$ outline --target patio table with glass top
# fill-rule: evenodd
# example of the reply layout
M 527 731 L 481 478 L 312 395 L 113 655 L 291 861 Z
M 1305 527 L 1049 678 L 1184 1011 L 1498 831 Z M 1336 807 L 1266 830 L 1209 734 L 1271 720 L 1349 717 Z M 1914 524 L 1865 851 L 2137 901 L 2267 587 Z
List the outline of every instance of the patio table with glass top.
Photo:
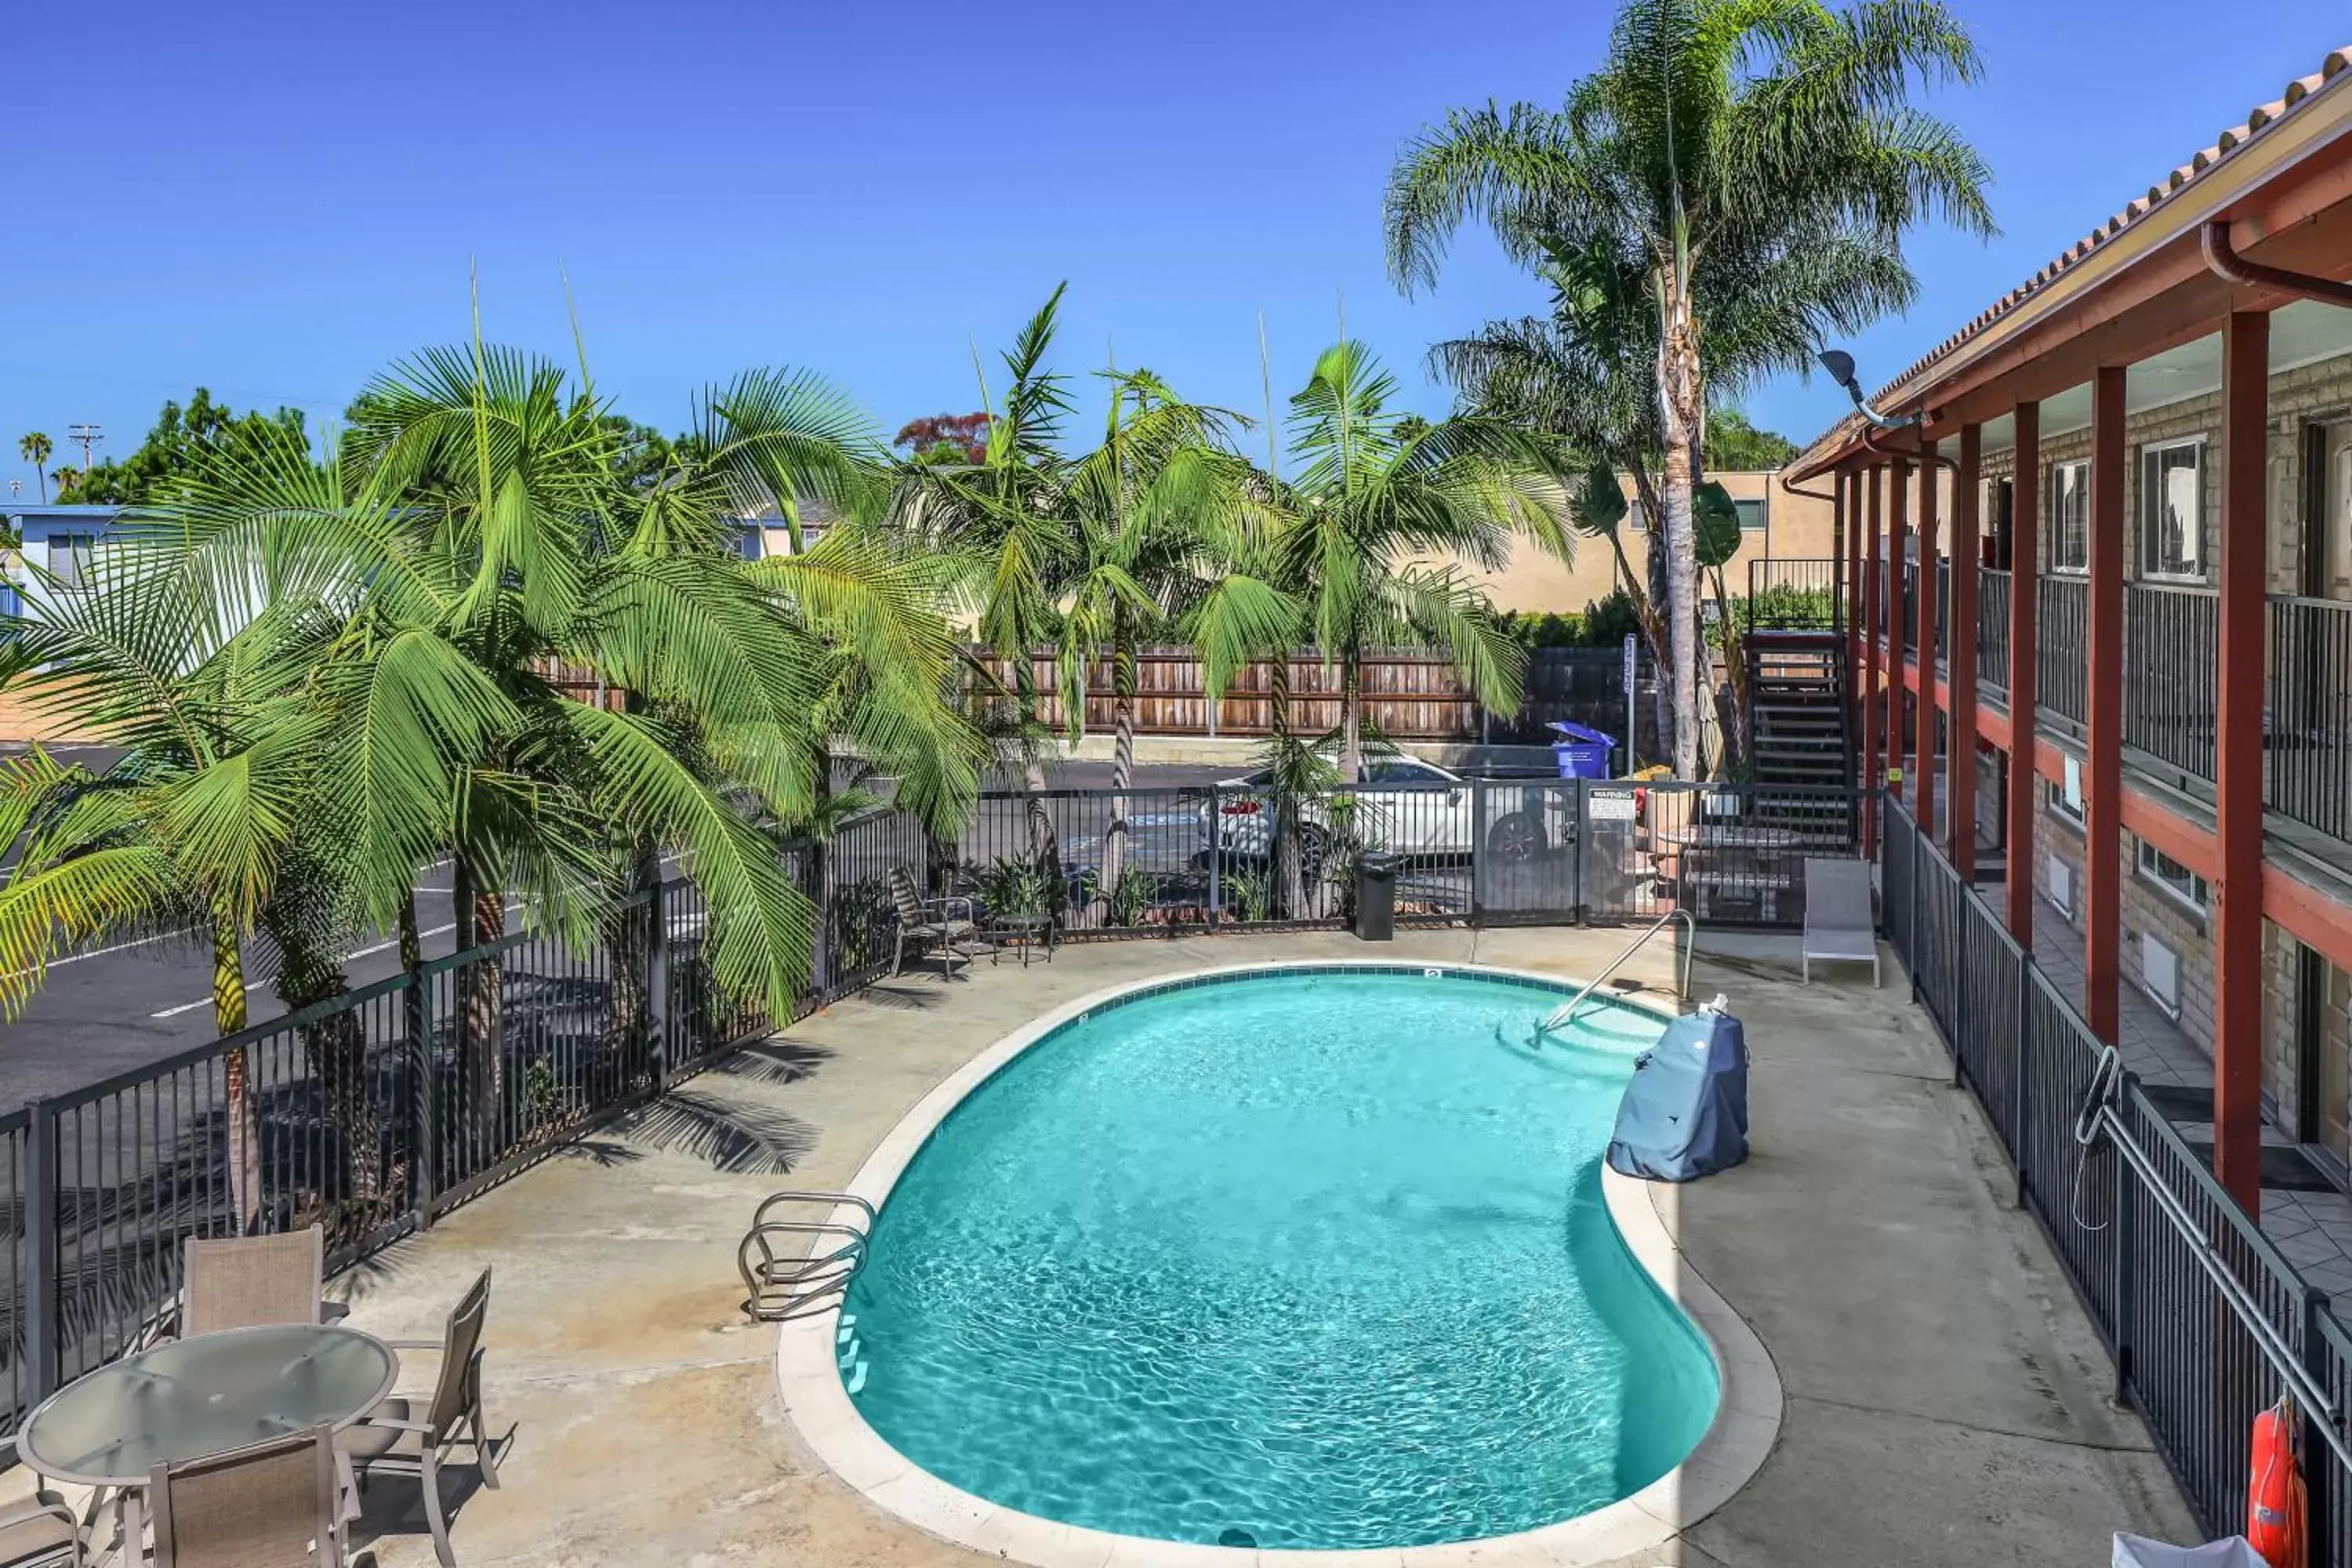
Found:
M 215 1455 L 315 1426 L 343 1427 L 361 1418 L 388 1396 L 398 1373 L 398 1360 L 391 1347 L 367 1333 L 337 1325 L 274 1325 L 240 1328 L 171 1341 L 94 1371 L 51 1396 L 30 1415 L 18 1435 L 18 1454 L 30 1468 L 50 1479 L 122 1492 L 123 1539 L 135 1544 L 142 1536 L 141 1493 L 156 1466 Z

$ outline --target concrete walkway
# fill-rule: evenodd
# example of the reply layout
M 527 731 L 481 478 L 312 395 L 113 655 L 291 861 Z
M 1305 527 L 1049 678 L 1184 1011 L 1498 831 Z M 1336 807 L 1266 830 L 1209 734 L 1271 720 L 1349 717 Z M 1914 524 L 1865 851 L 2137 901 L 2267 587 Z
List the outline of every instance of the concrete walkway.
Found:
M 955 1066 L 1047 1006 L 1127 979 L 1283 957 L 1428 957 L 1590 974 L 1616 951 L 1622 932 L 1413 932 L 1380 950 L 1335 934 L 1068 946 L 1051 966 L 976 968 L 966 980 L 911 977 L 843 1003 L 688 1084 L 675 1102 L 519 1177 L 333 1285 L 360 1326 L 399 1338 L 426 1334 L 478 1269 L 495 1268 L 486 1379 L 494 1431 L 512 1431 L 497 1491 L 456 1489 L 455 1538 L 464 1568 L 775 1564 L 784 1568 L 940 1568 L 992 1561 L 917 1536 L 818 1468 L 783 1422 L 771 1376 L 775 1331 L 743 1318 L 732 1253 L 751 1208 L 771 1188 L 842 1184 L 895 1121 Z M 1737 1173 L 1656 1196 L 1690 1263 L 1753 1323 L 1787 1389 L 1787 1419 L 1772 1455 L 1745 1492 L 1673 1543 L 1628 1563 L 1756 1565 L 2100 1563 L 2116 1528 L 2186 1541 L 2188 1517 L 2137 1421 L 2106 1406 L 2107 1363 L 2032 1224 L 2008 1206 L 1998 1153 L 1900 984 L 1794 984 L 1787 942 L 1760 940 L 1698 963 L 1695 991 L 1727 991 L 1749 1025 L 1756 1155 Z M 362 1529 L 385 1568 L 432 1563 L 412 1484 L 378 1486 Z M 1666 974 L 1663 950 L 1637 966 L 1654 983 Z

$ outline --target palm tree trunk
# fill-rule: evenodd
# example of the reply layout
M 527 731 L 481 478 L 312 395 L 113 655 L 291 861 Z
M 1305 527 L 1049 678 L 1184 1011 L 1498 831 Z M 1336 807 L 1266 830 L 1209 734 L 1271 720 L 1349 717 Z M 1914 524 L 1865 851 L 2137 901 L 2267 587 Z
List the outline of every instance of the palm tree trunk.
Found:
M 1664 452 L 1661 542 L 1665 546 L 1666 617 L 1671 660 L 1668 669 L 1675 719 L 1672 754 L 1676 777 L 1694 780 L 1699 775 L 1699 570 L 1696 545 L 1694 458 L 1702 428 L 1704 395 L 1695 328 L 1686 311 L 1674 310 L 1665 319 L 1658 362 Z M 1664 289 L 1667 299 L 1677 299 L 1680 290 L 1670 279 Z
M 486 956 L 468 966 L 467 1005 L 469 1038 L 473 1053 L 469 1068 L 473 1118 L 478 1135 L 477 1147 L 486 1161 L 499 1152 L 493 1146 L 503 1114 L 503 1052 L 502 960 Z M 473 942 L 478 946 L 495 942 L 505 934 L 503 891 L 476 889 L 473 900 Z
M 1110 820 L 1106 830 L 1102 864 L 1102 890 L 1107 897 L 1114 894 L 1122 875 L 1129 834 L 1129 802 L 1126 794 L 1132 777 L 1137 685 L 1137 652 L 1129 611 L 1123 603 L 1115 609 L 1112 647 L 1115 735 L 1111 778 Z
M 262 1195 L 259 1135 L 250 1092 L 250 1047 L 230 1050 L 225 1060 L 228 1193 L 235 1231 L 239 1234 L 250 1233 L 259 1222 Z M 213 995 L 215 1033 L 224 1038 L 242 1032 L 247 1025 L 247 1005 L 238 931 L 233 921 L 216 914 L 213 929 L 214 949 Z
M 1352 645 L 1341 650 L 1340 664 L 1341 684 L 1341 742 L 1340 770 L 1342 787 L 1351 786 L 1361 781 L 1362 753 L 1360 700 L 1361 650 Z
M 1037 691 L 1032 656 L 1025 650 L 1019 654 L 1014 674 L 1023 730 L 1024 784 L 1028 795 L 1025 810 L 1030 831 L 1033 862 L 1053 874 L 1059 874 L 1058 847 L 1052 817 L 1041 796 L 1047 784 L 1043 762 L 1034 752 L 1028 731 L 1034 730 L 1037 721 Z
M 300 1029 L 307 1059 L 319 1082 L 326 1121 L 335 1133 L 343 1163 L 344 1194 L 358 1209 L 359 1231 L 362 1231 L 382 1192 L 380 1120 L 370 1091 L 367 1039 L 359 1013 L 345 1009 Z M 339 965 L 280 942 L 284 961 L 277 984 L 278 994 L 289 1011 L 296 1011 L 349 994 L 348 979 Z M 331 1201 L 333 1194 L 322 1193 L 322 1201 Z

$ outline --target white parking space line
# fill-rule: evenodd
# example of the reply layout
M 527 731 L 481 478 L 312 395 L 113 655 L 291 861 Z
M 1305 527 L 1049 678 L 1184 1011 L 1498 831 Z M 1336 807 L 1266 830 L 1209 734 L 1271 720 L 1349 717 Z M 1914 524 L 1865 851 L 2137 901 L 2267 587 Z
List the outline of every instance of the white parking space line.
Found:
M 194 1002 L 179 1005 L 150 1014 L 151 1019 L 166 1019 L 211 1005 L 212 998 L 208 996 Z M 344 963 L 397 947 L 399 940 L 395 938 L 351 952 L 343 956 Z M 418 934 L 421 941 L 456 930 L 455 921 L 422 931 Z M 511 915 L 520 906 L 520 900 L 509 898 L 505 904 L 506 912 Z

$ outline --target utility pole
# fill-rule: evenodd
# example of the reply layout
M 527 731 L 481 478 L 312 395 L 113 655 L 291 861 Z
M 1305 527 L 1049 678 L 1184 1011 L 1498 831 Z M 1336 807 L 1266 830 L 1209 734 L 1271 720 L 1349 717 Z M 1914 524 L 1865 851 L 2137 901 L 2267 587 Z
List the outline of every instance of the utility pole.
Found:
M 68 426 L 68 439 L 79 444 L 83 451 L 82 474 L 87 477 L 93 465 L 93 448 L 103 440 L 101 426 L 90 423 L 81 423 Z

